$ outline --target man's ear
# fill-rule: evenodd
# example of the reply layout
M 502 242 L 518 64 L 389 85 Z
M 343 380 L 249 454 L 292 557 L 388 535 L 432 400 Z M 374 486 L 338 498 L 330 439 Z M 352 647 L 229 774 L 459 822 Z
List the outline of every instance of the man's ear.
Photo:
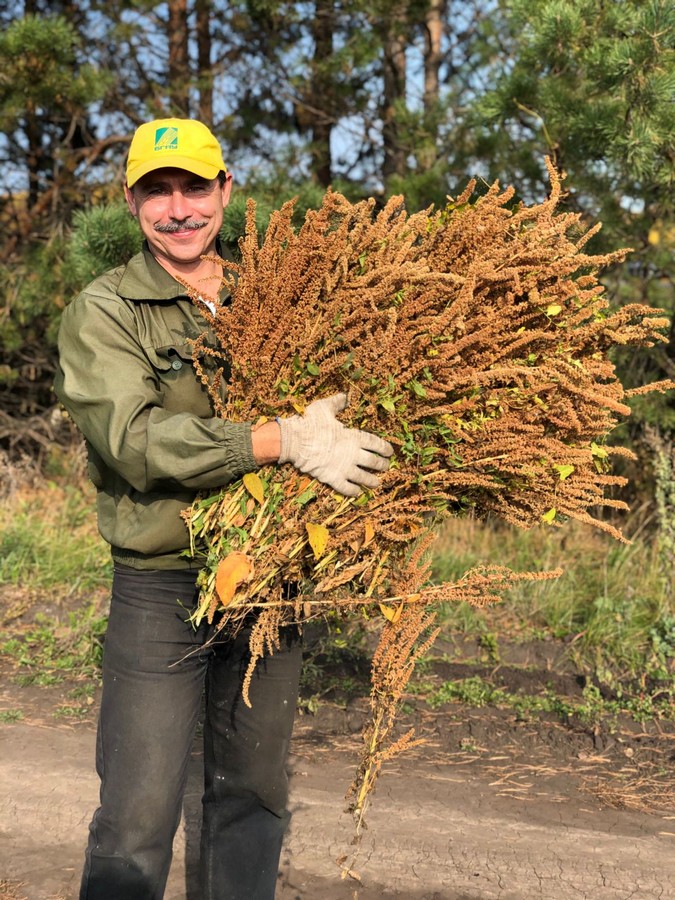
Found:
M 124 188 L 125 198 L 129 209 L 133 217 L 137 217 L 137 206 L 134 195 L 131 189 L 125 183 Z
M 232 189 L 232 175 L 228 172 L 225 177 L 225 181 L 221 188 L 221 192 L 223 207 L 227 206 L 229 202 Z

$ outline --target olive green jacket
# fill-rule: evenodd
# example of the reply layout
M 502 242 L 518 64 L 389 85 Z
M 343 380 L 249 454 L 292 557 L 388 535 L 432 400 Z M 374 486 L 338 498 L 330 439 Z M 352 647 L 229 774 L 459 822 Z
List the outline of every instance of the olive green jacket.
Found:
M 112 269 L 92 282 L 64 311 L 59 334 L 60 363 L 55 382 L 56 394 L 83 434 L 88 448 L 90 477 L 97 489 L 98 526 L 102 535 L 111 546 L 114 560 L 136 568 L 192 568 L 195 563 L 179 554 L 190 545 L 187 528 L 180 515 L 200 491 L 217 489 L 257 467 L 252 452 L 250 424 L 227 422 L 214 416 L 206 390 L 195 377 L 188 340 L 209 329 L 206 322 L 178 282 L 157 262 L 146 247 L 125 266 Z

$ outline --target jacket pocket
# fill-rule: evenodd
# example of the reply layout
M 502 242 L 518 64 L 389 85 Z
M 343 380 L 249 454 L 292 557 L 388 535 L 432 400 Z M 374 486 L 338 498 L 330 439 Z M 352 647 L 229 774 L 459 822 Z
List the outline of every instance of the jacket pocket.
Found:
M 155 370 L 157 382 L 162 398 L 161 406 L 170 413 L 189 413 L 200 418 L 209 418 L 214 415 L 213 408 L 206 389 L 197 376 L 192 358 L 192 347 L 184 343 L 175 343 L 146 349 L 150 362 Z
M 146 352 L 151 364 L 158 372 L 165 373 L 180 373 L 184 367 L 192 367 L 192 349 L 189 345 L 182 343 L 172 343 L 163 346 L 155 347 L 146 347 Z

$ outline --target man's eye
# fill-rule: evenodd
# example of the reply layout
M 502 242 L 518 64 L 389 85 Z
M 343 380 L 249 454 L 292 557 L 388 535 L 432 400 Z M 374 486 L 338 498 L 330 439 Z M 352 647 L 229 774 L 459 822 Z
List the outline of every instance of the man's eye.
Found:
M 199 184 L 197 185 L 191 185 L 188 189 L 188 193 L 199 195 L 209 194 L 211 190 L 211 185 L 206 184 Z

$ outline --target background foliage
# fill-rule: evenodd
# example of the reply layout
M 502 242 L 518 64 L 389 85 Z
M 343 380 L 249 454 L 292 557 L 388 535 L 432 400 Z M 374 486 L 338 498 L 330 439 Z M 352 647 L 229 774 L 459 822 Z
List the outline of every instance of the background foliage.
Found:
M 404 193 L 410 212 L 458 193 L 472 176 L 513 185 L 526 201 L 542 199 L 548 189 L 543 157 L 549 153 L 567 174 L 567 207 L 605 225 L 591 251 L 633 247 L 629 262 L 607 273 L 607 284 L 614 303 L 639 301 L 673 310 L 673 216 L 675 10 L 666 0 L 624 0 L 611 4 L 587 0 L 325 0 L 291 3 L 274 0 L 106 0 L 0 1 L 0 209 L 5 237 L 0 254 L 2 302 L 0 306 L 0 443 L 9 452 L 45 452 L 56 433 L 52 388 L 55 331 L 61 308 L 94 274 L 126 258 L 137 245 L 138 233 L 119 202 L 126 150 L 135 126 L 149 117 L 173 114 L 200 117 L 219 134 L 238 189 L 223 232 L 232 246 L 243 229 L 244 198 L 256 197 L 260 222 L 286 198 L 299 194 L 298 215 L 318 203 L 329 184 L 353 200 Z M 623 382 L 630 386 L 675 374 L 675 332 L 667 345 L 645 354 L 628 353 L 617 360 Z M 666 442 L 675 424 L 674 401 L 666 395 L 636 402 L 636 417 L 622 439 L 637 446 L 646 420 Z

